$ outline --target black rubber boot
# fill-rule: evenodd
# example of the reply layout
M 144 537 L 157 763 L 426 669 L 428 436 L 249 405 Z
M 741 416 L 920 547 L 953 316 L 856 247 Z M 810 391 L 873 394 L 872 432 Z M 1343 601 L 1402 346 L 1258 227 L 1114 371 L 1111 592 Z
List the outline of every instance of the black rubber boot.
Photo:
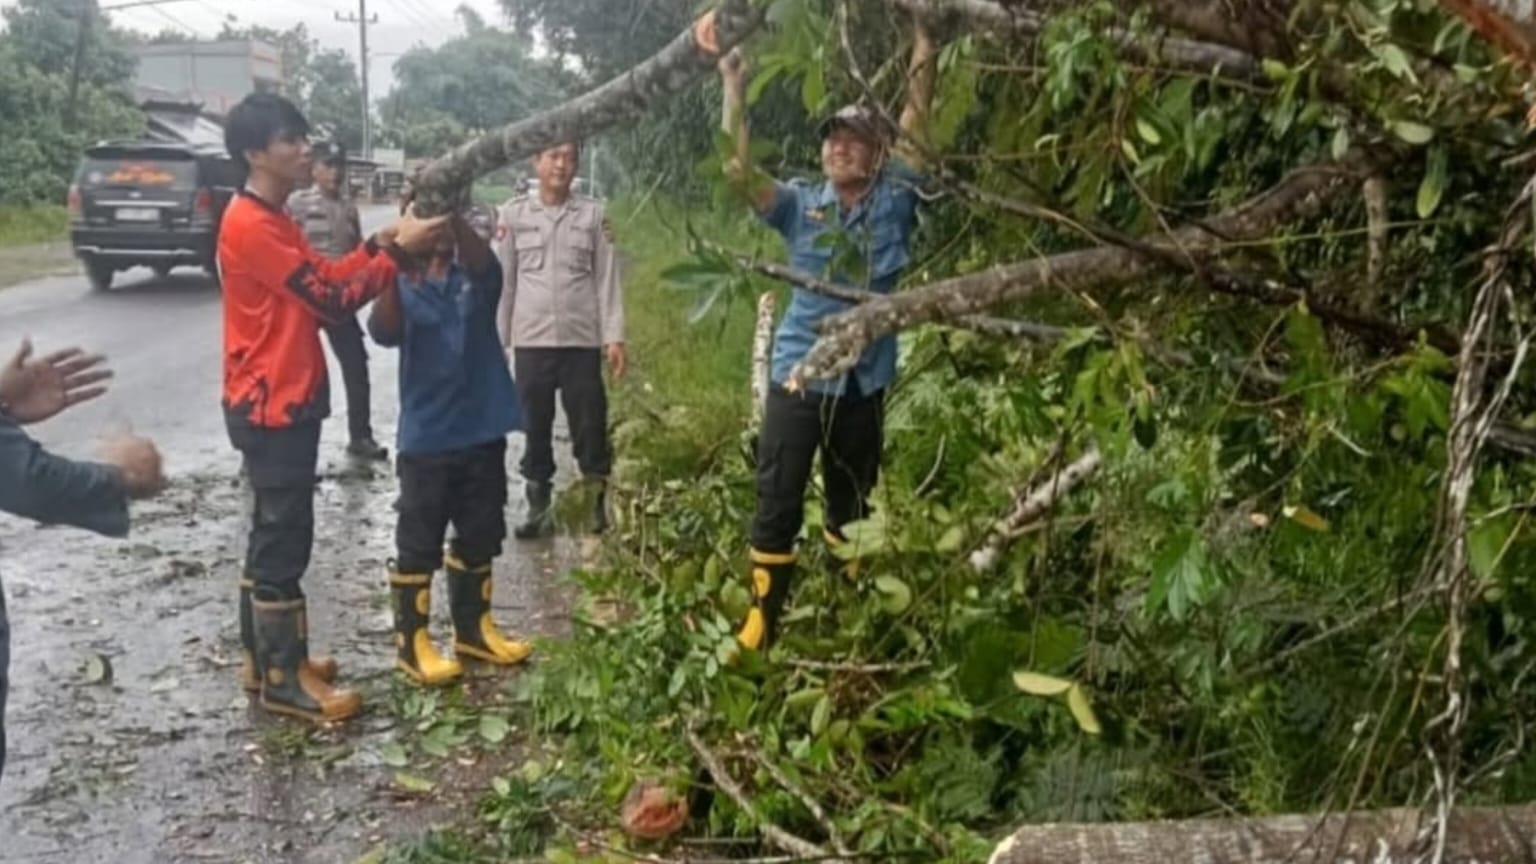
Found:
M 426 686 L 435 686 L 451 682 L 462 675 L 462 667 L 457 661 L 443 657 L 438 651 L 429 634 L 430 614 L 430 599 L 432 574 L 400 574 L 392 561 L 389 566 L 389 576 L 397 652 L 397 667 L 416 683 Z
M 347 448 L 347 454 L 354 458 L 366 461 L 387 461 L 389 457 L 389 450 L 371 437 L 362 437 L 351 441 Z
M 256 639 L 251 601 L 254 582 L 249 579 L 241 579 L 239 585 L 239 620 L 242 651 L 241 678 L 241 687 L 250 692 L 259 692 L 261 688 L 261 676 L 256 663 Z M 334 681 L 338 672 L 338 663 L 333 657 L 309 657 L 308 664 L 317 677 L 327 682 Z
M 455 633 L 454 650 L 457 655 L 500 665 L 511 665 L 522 662 L 533 652 L 528 643 L 506 637 L 496 627 L 491 614 L 491 601 L 493 590 L 493 569 L 490 563 L 471 567 L 450 555 L 446 560 L 451 612 Z
M 746 649 L 757 651 L 767 650 L 775 640 L 781 615 L 787 600 L 796 565 L 795 553 L 768 553 L 752 549 L 751 587 L 754 604 L 737 635 L 738 642 Z
M 527 519 L 513 530 L 515 538 L 521 540 L 531 540 L 550 536 L 553 532 L 553 515 L 551 511 L 552 491 L 552 484 L 528 481 L 526 495 L 528 507 Z
M 606 533 L 610 526 L 607 507 L 608 497 L 608 482 L 606 478 L 592 478 L 590 481 L 595 487 L 593 507 L 591 518 L 591 530 L 594 535 L 601 535 Z
M 260 704 L 268 711 L 297 717 L 319 723 L 339 722 L 355 716 L 361 709 L 361 695 L 352 691 L 334 688 L 315 673 L 308 662 L 306 601 L 302 598 L 287 600 L 265 600 L 257 596 L 252 598 L 253 621 L 257 647 L 256 662 L 262 673 Z

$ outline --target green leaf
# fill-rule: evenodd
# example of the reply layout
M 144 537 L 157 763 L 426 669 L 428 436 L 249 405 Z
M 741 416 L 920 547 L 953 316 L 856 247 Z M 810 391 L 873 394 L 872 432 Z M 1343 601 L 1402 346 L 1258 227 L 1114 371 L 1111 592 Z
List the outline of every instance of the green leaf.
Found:
M 1274 82 L 1279 82 L 1285 80 L 1290 74 L 1289 67 L 1281 61 L 1270 58 L 1264 58 L 1261 62 L 1261 68 L 1266 78 Z
M 1136 120 L 1136 128 L 1139 135 L 1147 144 L 1155 146 L 1162 142 L 1162 136 L 1151 122 L 1139 117 Z
M 390 767 L 403 768 L 409 764 L 409 757 L 405 747 L 398 742 L 392 741 L 384 746 L 380 752 L 381 760 Z
M 1075 720 L 1082 731 L 1090 735 L 1101 735 L 1102 729 L 1083 688 L 1077 684 L 1073 684 L 1068 692 L 1068 706 Z
M 907 584 L 898 578 L 886 575 L 875 578 L 875 585 L 878 591 L 883 595 L 882 606 L 887 612 L 893 615 L 900 615 L 910 607 L 912 602 L 912 593 Z
M 1376 47 L 1375 53 L 1389 72 L 1397 77 L 1415 83 L 1419 82 L 1406 54 L 1396 44 L 1386 43 Z
M 1322 533 L 1329 531 L 1329 525 L 1328 521 L 1304 505 L 1286 505 L 1282 512 L 1285 517 L 1310 530 Z
M 1016 687 L 1020 690 L 1030 695 L 1042 697 L 1054 697 L 1066 693 L 1076 686 L 1072 681 L 1055 677 L 1027 671 L 1013 672 L 1013 680 Z
M 1177 534 L 1167 543 L 1154 561 L 1152 581 L 1147 600 L 1148 611 L 1166 605 L 1174 620 L 1183 620 L 1188 606 L 1202 603 L 1208 588 L 1208 557 L 1203 538 L 1194 529 L 1185 529 Z
M 1510 537 L 1513 527 L 1512 521 L 1506 518 L 1485 520 L 1473 527 L 1468 534 L 1469 565 L 1474 574 L 1485 581 L 1493 576 Z
M 502 742 L 507 736 L 510 729 L 508 721 L 502 715 L 481 715 L 478 731 L 481 738 L 490 743 L 495 744 Z
M 825 79 L 821 63 L 813 63 L 807 70 L 803 79 L 801 92 L 803 104 L 806 111 L 813 115 L 818 114 L 822 102 L 825 97 Z
M 404 772 L 398 772 L 394 775 L 395 783 L 407 791 L 424 794 L 432 792 L 435 788 L 435 783 L 425 778 Z
M 946 554 L 957 552 L 964 546 L 965 532 L 961 525 L 951 525 L 939 539 L 935 547 L 935 551 Z
M 829 723 L 831 714 L 831 705 L 828 695 L 824 694 L 817 702 L 813 711 L 811 723 L 811 731 L 814 736 L 820 736 L 826 729 Z
M 1347 152 L 1351 142 L 1351 137 L 1347 128 L 1341 125 L 1335 132 L 1332 138 L 1331 147 L 1331 156 L 1336 160 L 1342 159 Z
M 1394 121 L 1391 125 L 1392 131 L 1401 139 L 1410 144 L 1419 145 L 1426 144 L 1434 138 L 1435 130 L 1431 127 L 1412 121 Z
M 1433 214 L 1441 202 L 1447 180 L 1447 157 L 1444 148 L 1438 146 L 1428 150 L 1426 170 L 1418 191 L 1416 203 L 1418 217 L 1425 219 Z

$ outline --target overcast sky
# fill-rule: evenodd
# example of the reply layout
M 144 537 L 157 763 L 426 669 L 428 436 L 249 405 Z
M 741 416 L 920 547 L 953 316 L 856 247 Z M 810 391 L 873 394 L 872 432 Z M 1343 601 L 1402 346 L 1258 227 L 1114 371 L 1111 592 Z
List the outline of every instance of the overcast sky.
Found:
M 335 21 L 336 13 L 358 15 L 358 0 L 171 0 L 160 5 L 109 12 L 116 25 L 156 34 L 169 27 L 202 38 L 212 38 L 220 29 L 225 16 L 233 14 L 240 22 L 260 24 L 282 30 L 302 21 L 322 46 L 344 48 L 356 61 L 359 51 L 358 26 Z M 384 96 L 392 82 L 391 67 L 398 54 L 417 44 L 437 45 L 462 31 L 454 12 L 461 0 L 366 0 L 369 17 L 377 16 L 379 23 L 369 26 L 370 88 L 374 100 Z M 504 22 L 497 0 L 462 0 L 481 13 L 489 24 L 499 25 Z M 102 5 L 106 8 L 129 0 L 103 0 Z M 0 0 L 0 8 L 11 6 L 16 0 Z

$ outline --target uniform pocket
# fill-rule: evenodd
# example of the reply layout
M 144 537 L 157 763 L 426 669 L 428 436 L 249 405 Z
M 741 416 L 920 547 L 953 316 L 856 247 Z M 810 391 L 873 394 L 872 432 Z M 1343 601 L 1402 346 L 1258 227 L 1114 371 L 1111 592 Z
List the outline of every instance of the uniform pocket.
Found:
M 543 239 L 537 229 L 519 229 L 514 236 L 514 246 L 518 269 L 526 271 L 535 271 L 542 270 L 545 264 L 545 255 Z
M 595 243 L 591 233 L 592 229 L 587 227 L 574 226 L 567 239 L 570 249 L 568 260 L 569 266 L 574 273 L 590 273 L 594 269 Z

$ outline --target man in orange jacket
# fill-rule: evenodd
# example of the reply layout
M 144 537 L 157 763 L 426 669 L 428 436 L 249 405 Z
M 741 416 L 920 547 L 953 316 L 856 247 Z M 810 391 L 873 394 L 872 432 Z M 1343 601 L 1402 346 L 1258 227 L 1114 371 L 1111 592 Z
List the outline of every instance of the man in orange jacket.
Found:
M 321 325 L 355 313 L 395 279 L 402 263 L 434 248 L 445 220 L 418 220 L 408 214 L 341 258 L 332 261 L 312 248 L 284 205 L 293 191 L 310 183 L 313 159 L 305 117 L 290 102 L 274 94 L 250 94 L 228 114 L 224 139 L 230 155 L 247 173 L 246 185 L 226 211 L 220 229 L 217 258 L 224 291 L 224 409 L 230 442 L 241 452 L 255 498 L 240 597 L 241 634 L 245 657 L 241 681 L 267 710 L 322 722 L 346 720 L 361 710 L 360 695 L 331 686 L 337 671 L 333 659 L 308 657 L 305 598 L 300 583 L 309 562 L 314 532 L 313 504 L 321 421 L 329 412 L 327 369 L 319 338 Z

